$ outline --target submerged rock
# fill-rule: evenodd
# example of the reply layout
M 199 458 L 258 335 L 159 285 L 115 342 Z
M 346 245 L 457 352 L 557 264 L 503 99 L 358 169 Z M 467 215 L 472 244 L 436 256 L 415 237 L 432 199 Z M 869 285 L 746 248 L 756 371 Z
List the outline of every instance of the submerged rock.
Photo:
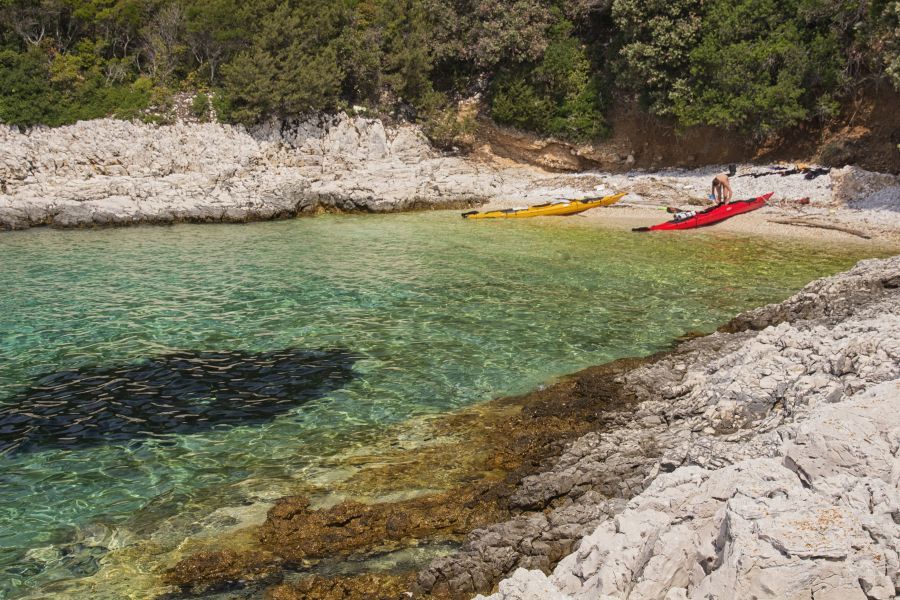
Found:
M 261 424 L 347 384 L 352 378 L 355 359 L 347 350 L 310 350 L 289 349 L 265 353 L 231 352 L 182 352 L 161 356 L 138 363 L 58 372 L 39 377 L 30 387 L 0 404 L 0 453 L 35 451 L 53 448 L 73 448 L 177 433 L 181 434 L 202 431 L 216 427 Z
M 242 588 L 249 585 L 254 585 L 280 583 L 283 575 L 277 559 L 265 553 L 239 553 L 231 551 L 198 553 L 181 562 L 166 574 L 167 583 L 180 587 L 189 595 L 200 595 Z
M 451 538 L 463 535 L 477 527 L 497 520 L 503 516 L 494 499 L 482 489 L 456 490 L 450 494 L 429 495 L 401 502 L 368 504 L 353 502 L 343 502 L 331 508 L 316 510 L 310 508 L 308 499 L 301 496 L 280 499 L 269 512 L 267 520 L 259 534 L 261 545 L 272 549 L 283 559 L 295 563 L 309 559 L 388 551 L 424 538 Z
M 512 578 L 493 599 L 614 596 L 634 598 L 705 597 L 696 586 L 722 562 L 721 543 L 730 523 L 756 531 L 764 525 L 777 548 L 770 557 L 774 575 L 786 567 L 776 560 L 783 549 L 794 560 L 812 561 L 815 597 L 858 597 L 861 583 L 850 593 L 842 587 L 870 555 L 892 556 L 895 542 L 866 542 L 870 513 L 848 506 L 834 514 L 827 511 L 842 493 L 835 489 L 827 500 L 809 493 L 805 486 L 815 472 L 839 469 L 844 493 L 856 495 L 869 488 L 878 498 L 895 496 L 899 477 L 876 465 L 891 464 L 898 473 L 894 422 L 900 392 L 894 383 L 900 376 L 900 258 L 864 261 L 846 273 L 814 282 L 786 301 L 739 316 L 725 331 L 684 343 L 677 350 L 619 376 L 624 389 L 642 401 L 630 413 L 622 415 L 619 428 L 597 430 L 571 443 L 550 469 L 524 478 L 509 501 L 530 512 L 473 534 L 458 554 L 436 560 L 419 574 L 420 591 L 444 590 L 460 598 L 475 592 L 488 593 L 497 580 L 521 568 L 549 573 L 555 563 L 551 551 L 540 562 L 519 523 L 559 514 L 557 522 L 538 528 L 542 537 L 575 527 L 583 537 L 595 528 L 581 526 L 562 511 L 598 511 L 598 540 L 560 562 L 552 594 L 546 593 L 547 580 L 538 572 Z M 757 477 L 777 476 L 784 485 L 753 497 L 757 503 L 699 530 L 704 515 L 725 517 L 723 502 L 737 511 L 738 500 L 749 494 Z M 630 498 L 629 511 L 644 490 L 685 484 L 681 497 L 648 497 L 649 507 L 623 522 L 622 504 Z M 749 579 L 744 594 L 729 592 L 721 581 L 711 597 L 807 598 L 788 585 L 768 595 Z M 841 552 L 815 541 L 828 539 L 831 523 L 844 548 L 866 548 L 865 552 L 838 557 Z M 864 418 L 847 399 L 872 402 L 864 391 L 877 389 L 880 400 Z M 811 536 L 798 541 L 785 536 L 791 518 Z M 733 584 L 749 573 L 738 570 L 754 562 L 745 557 L 732 570 Z M 849 442 L 851 428 L 869 442 L 863 455 L 858 444 Z M 783 521 L 751 520 L 756 511 L 782 515 Z M 870 586 L 877 590 L 893 567 L 888 564 Z M 739 556 L 749 538 L 737 536 L 733 552 Z M 726 487 L 745 478 L 750 487 L 733 492 Z M 828 419 L 848 430 L 844 432 L 819 426 Z M 475 587 L 469 573 L 480 573 L 487 584 Z M 823 445 L 799 457 L 800 442 L 806 447 Z M 812 555 L 804 557 L 796 544 L 811 548 Z M 788 568 L 785 582 L 802 575 Z M 866 480 L 880 470 L 883 483 Z M 771 460 L 738 468 L 743 461 Z M 809 455 L 821 456 L 826 465 L 817 464 Z M 881 536 L 900 538 L 888 528 Z M 708 480 L 712 496 L 704 496 Z M 698 502 L 684 505 L 694 495 Z M 863 493 L 860 507 L 868 506 Z
M 415 579 L 414 573 L 404 573 L 400 574 L 369 574 L 341 577 L 328 577 L 314 576 L 302 578 L 299 582 L 277 586 L 269 591 L 268 596 L 271 600 L 406 600 L 411 596 L 409 591 Z
M 893 598 L 900 586 L 900 462 L 900 343 L 900 258 L 864 261 L 847 273 L 814 282 L 787 301 L 743 314 L 721 332 L 683 342 L 675 350 L 639 361 L 621 361 L 590 369 L 521 398 L 497 400 L 497 414 L 464 412 L 446 419 L 461 432 L 483 429 L 463 439 L 464 449 L 414 450 L 406 459 L 371 470 L 369 477 L 426 483 L 441 480 L 435 470 L 475 473 L 449 492 L 378 504 L 347 503 L 314 511 L 305 497 L 284 498 L 271 509 L 254 542 L 289 568 L 329 556 L 352 557 L 442 538 L 465 540 L 457 552 L 436 558 L 416 575 L 413 597 L 465 598 L 499 589 L 491 600 L 622 598 L 672 600 L 691 598 Z M 332 590 L 349 591 L 335 578 L 322 575 L 300 587 L 287 584 L 268 590 L 292 598 L 329 598 Z M 503 480 L 483 475 L 490 469 L 508 473 Z M 372 573 L 372 589 L 389 574 Z
M 261 548 L 278 560 L 287 580 L 297 576 L 293 572 L 327 564 L 357 569 L 362 561 L 425 545 L 460 542 L 468 532 L 508 518 L 515 513 L 509 499 L 520 476 L 540 470 L 543 460 L 560 452 L 565 439 L 571 439 L 595 427 L 606 426 L 629 401 L 614 379 L 643 360 L 622 360 L 604 365 L 523 396 L 496 400 L 488 410 L 479 405 L 438 419 L 428 437 L 442 440 L 431 445 L 417 446 L 379 456 L 378 464 L 364 469 L 335 489 L 321 491 L 376 499 L 370 502 L 347 501 L 325 508 L 313 508 L 307 496 L 282 497 L 269 511 L 265 522 L 255 533 L 253 546 L 246 551 L 252 556 Z M 580 538 L 579 528 L 595 526 L 606 515 L 602 510 L 577 508 L 517 524 L 519 533 L 531 532 L 531 538 L 517 547 L 535 556 L 533 566 L 549 565 L 548 553 L 556 560 L 569 553 Z M 340 590 L 353 589 L 367 597 L 355 587 L 368 576 L 345 579 L 321 574 L 304 582 L 316 581 L 315 588 L 287 585 L 277 588 L 285 597 L 332 598 Z M 209 565 L 209 573 L 196 572 L 197 578 L 210 583 L 219 577 L 215 562 L 191 562 L 190 557 L 174 571 L 190 574 L 199 566 Z M 466 580 L 485 586 L 503 573 L 473 573 Z M 190 594 L 191 579 L 184 579 L 178 584 L 182 594 Z M 371 581 L 391 580 L 391 573 L 371 573 Z M 422 493 L 410 499 L 407 492 L 416 485 Z M 500 548 L 498 553 L 515 557 L 515 552 Z M 403 563 L 404 572 L 421 564 Z M 554 527 L 566 523 L 577 523 L 581 526 Z M 384 498 L 400 495 L 402 500 Z M 218 583 L 227 587 L 227 579 Z M 412 580 L 405 589 L 412 590 Z

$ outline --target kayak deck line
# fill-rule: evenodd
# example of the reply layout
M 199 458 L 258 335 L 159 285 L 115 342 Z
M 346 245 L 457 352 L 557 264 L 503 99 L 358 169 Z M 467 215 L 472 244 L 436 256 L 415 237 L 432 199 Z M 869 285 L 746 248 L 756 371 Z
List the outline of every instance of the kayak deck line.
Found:
M 633 228 L 632 231 L 638 232 L 672 230 L 682 230 L 703 227 L 715 224 L 736 216 L 762 208 L 774 193 L 770 193 L 754 198 L 746 200 L 740 200 L 725 204 L 714 206 L 700 212 L 686 214 L 679 218 L 648 227 Z
M 523 208 L 512 208 L 495 210 L 483 212 L 471 211 L 460 215 L 466 219 L 520 218 L 525 218 L 541 216 L 566 216 L 576 214 L 599 207 L 609 206 L 617 202 L 627 194 L 627 191 L 609 196 L 569 200 L 557 200 Z

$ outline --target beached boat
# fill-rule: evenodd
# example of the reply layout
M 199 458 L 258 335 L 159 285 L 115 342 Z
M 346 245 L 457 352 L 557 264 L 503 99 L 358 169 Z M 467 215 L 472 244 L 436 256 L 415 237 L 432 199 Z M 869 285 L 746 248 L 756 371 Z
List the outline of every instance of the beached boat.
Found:
M 577 214 L 594 208 L 612 205 L 626 195 L 626 193 L 620 193 L 611 196 L 573 200 L 559 200 L 529 207 L 521 207 L 483 212 L 475 211 L 464 213 L 463 217 L 469 219 L 515 218 L 524 218 L 542 216 L 563 216 Z
M 691 229 L 715 224 L 735 216 L 756 210 L 763 206 L 774 193 L 769 193 L 753 199 L 736 201 L 726 204 L 715 206 L 700 212 L 688 211 L 676 214 L 676 219 L 649 227 L 634 228 L 633 231 L 650 231 Z

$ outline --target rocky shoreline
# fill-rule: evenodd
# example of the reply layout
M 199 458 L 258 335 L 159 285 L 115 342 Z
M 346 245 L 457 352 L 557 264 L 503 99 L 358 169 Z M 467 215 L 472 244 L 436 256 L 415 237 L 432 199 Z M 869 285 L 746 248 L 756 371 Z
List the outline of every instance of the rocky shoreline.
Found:
M 274 121 L 250 130 L 219 124 L 182 123 L 160 126 L 105 119 L 56 128 L 18 129 L 0 125 L 0 230 L 36 227 L 74 228 L 152 224 L 223 222 L 235 223 L 288 218 L 320 212 L 389 212 L 470 207 L 485 204 L 495 207 L 533 204 L 550 198 L 596 196 L 622 191 L 629 193 L 617 207 L 656 209 L 661 205 L 704 204 L 711 177 L 725 168 L 722 164 L 691 170 L 630 171 L 630 162 L 621 163 L 619 172 L 553 173 L 539 168 L 540 164 L 513 163 L 488 141 L 467 156 L 450 156 L 436 151 L 418 127 L 407 124 L 387 126 L 381 121 L 342 113 L 303 121 Z M 775 198 L 765 210 L 767 216 L 796 221 L 790 228 L 842 225 L 895 239 L 900 227 L 900 177 L 873 173 L 854 167 L 835 169 L 811 180 L 801 171 L 770 170 L 770 166 L 743 164 L 733 182 L 737 197 L 749 197 L 775 191 Z M 660 215 L 647 214 L 640 217 L 650 223 Z M 596 211 L 609 220 L 611 211 Z
M 847 273 L 814 282 L 789 300 L 740 315 L 715 334 L 686 341 L 662 355 L 595 367 L 520 398 L 503 399 L 441 419 L 428 436 L 453 441 L 401 450 L 343 484 L 346 497 L 369 497 L 360 490 L 379 489 L 377 503 L 345 502 L 324 506 L 298 495 L 277 500 L 261 526 L 241 530 L 235 541 L 175 552 L 171 570 L 157 574 L 167 597 L 377 598 L 463 598 L 495 592 L 492 600 L 527 598 L 682 598 L 705 597 L 810 598 L 891 598 L 900 591 L 900 424 L 896 419 L 900 387 L 900 258 L 864 261 Z M 520 165 L 440 155 L 413 126 L 386 127 L 378 120 L 340 115 L 308 122 L 272 123 L 252 131 L 211 124 L 160 127 L 107 120 L 25 132 L 0 127 L 0 229 L 69 228 L 188 222 L 245 222 L 327 212 L 377 212 L 528 203 L 554 197 L 629 191 L 623 206 L 603 213 L 602 220 L 630 210 L 657 221 L 659 202 L 701 201 L 715 166 L 690 172 L 553 174 Z M 759 213 L 814 219 L 828 227 L 841 224 L 894 240 L 900 231 L 900 179 L 847 167 L 808 181 L 801 172 L 786 177 L 741 164 L 741 194 L 778 190 L 778 201 Z M 365 561 L 431 544 L 453 546 L 424 568 L 382 569 L 336 574 L 316 570 L 325 561 Z M 799 194 L 811 197 L 808 206 L 791 203 Z
M 245 128 L 214 124 L 184 124 L 157 126 L 113 120 L 90 121 L 53 129 L 38 128 L 24 132 L 0 126 L 0 229 L 19 229 L 44 225 L 62 228 L 186 222 L 243 222 L 286 218 L 328 210 L 351 212 L 390 212 L 419 209 L 468 207 L 484 202 L 483 190 L 499 186 L 499 177 L 457 158 L 443 156 L 434 151 L 419 129 L 410 125 L 387 129 L 380 121 L 340 115 L 302 122 L 272 122 L 248 132 Z
M 405 459 L 365 477 L 384 479 L 439 471 L 441 463 L 467 483 L 440 494 L 369 505 L 349 503 L 314 510 L 303 497 L 284 498 L 271 509 L 251 548 L 237 552 L 201 553 L 185 559 L 164 576 L 179 598 L 234 590 L 221 598 L 267 593 L 270 598 L 465 598 L 498 590 L 491 600 L 538 598 L 633 598 L 746 597 L 769 598 L 892 598 L 900 588 L 900 423 L 897 412 L 900 392 L 900 257 L 863 261 L 848 272 L 813 282 L 789 300 L 742 314 L 713 334 L 686 341 L 670 352 L 639 361 L 619 361 L 583 372 L 521 398 L 502 401 L 514 412 L 489 421 L 464 412 L 448 428 L 471 434 L 463 445 L 485 444 L 483 455 L 460 468 L 446 448 L 410 452 Z M 389 570 L 351 575 L 304 575 L 302 565 L 329 555 L 353 559 L 463 536 L 471 531 L 460 548 L 417 572 Z
M 675 598 L 736 597 L 777 598 L 893 598 L 900 588 L 900 509 L 897 405 L 900 397 L 900 259 L 863 261 L 850 272 L 812 283 L 790 300 L 741 315 L 715 335 L 688 342 L 670 356 L 625 375 L 625 386 L 642 398 L 628 426 L 614 432 L 588 434 L 571 445 L 548 473 L 524 479 L 513 499 L 523 508 L 554 507 L 550 515 L 579 506 L 598 506 L 591 494 L 601 493 L 603 510 L 610 516 L 546 577 L 532 557 L 509 551 L 524 546 L 519 538 L 538 542 L 547 530 L 529 525 L 535 516 L 475 534 L 461 555 L 435 563 L 418 578 L 427 588 L 445 580 L 447 588 L 484 591 L 470 584 L 473 573 L 515 572 L 492 598 Z M 624 511 L 610 499 L 628 500 Z

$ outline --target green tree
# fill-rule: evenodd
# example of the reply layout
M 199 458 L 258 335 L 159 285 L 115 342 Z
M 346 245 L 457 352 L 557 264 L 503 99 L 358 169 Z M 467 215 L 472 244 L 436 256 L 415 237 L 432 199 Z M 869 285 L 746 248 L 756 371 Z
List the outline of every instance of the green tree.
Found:
M 892 82 L 895 89 L 900 91 L 900 1 L 885 2 L 879 14 L 876 7 L 873 11 L 879 25 L 873 37 L 873 54 L 880 59 L 880 65 L 888 79 Z
M 339 42 L 339 54 L 341 66 L 345 75 L 343 85 L 343 95 L 357 102 L 377 104 L 382 87 L 384 49 L 386 34 L 386 24 L 385 7 L 390 4 L 382 0 L 361 0 L 349 14 L 348 24 L 343 33 Z
M 133 45 L 139 40 L 139 31 L 151 4 L 145 0 L 66 0 L 82 34 L 86 32 L 93 37 L 105 40 L 112 56 L 122 59 L 128 58 L 133 49 Z
M 187 44 L 198 65 L 207 70 L 210 84 L 214 85 L 217 80 L 219 66 L 230 58 L 239 47 L 245 44 L 252 34 L 248 28 L 249 14 L 245 5 L 234 0 L 194 0 L 187 5 L 185 13 L 187 36 Z
M 651 112 L 658 115 L 672 114 L 677 95 L 683 91 L 683 83 L 689 73 L 690 54 L 697 45 L 702 21 L 701 12 L 703 5 L 702 0 L 614 0 L 612 6 L 612 16 L 619 30 L 621 63 L 616 81 L 621 87 L 634 90 L 640 93 Z
M 223 90 L 228 95 L 231 108 L 231 117 L 238 122 L 253 123 L 270 114 L 292 116 L 336 107 L 339 102 L 343 79 L 343 72 L 338 61 L 339 37 L 347 16 L 346 5 L 325 0 L 309 0 L 296 6 L 284 1 L 272 12 L 262 19 L 259 32 L 252 38 L 250 48 L 237 54 L 233 60 L 223 67 Z
M 834 34 L 798 20 L 798 0 L 742 0 L 737 3 L 718 0 L 711 4 L 703 21 L 700 44 L 690 53 L 690 76 L 675 86 L 674 112 L 684 125 L 705 124 L 740 129 L 761 137 L 810 117 L 817 106 L 828 114 L 832 96 L 838 85 L 840 68 L 839 54 Z
M 143 39 L 143 53 L 148 74 L 161 84 L 169 84 L 173 82 L 173 78 L 187 53 L 186 34 L 186 23 L 184 10 L 180 3 L 174 2 L 162 6 L 141 30 L 141 35 Z
M 556 18 L 556 5 L 538 0 L 515 0 L 508 2 L 500 2 L 496 0 L 423 0 L 433 25 L 431 45 L 435 59 L 455 63 L 468 63 L 470 67 L 489 72 L 501 64 L 515 64 L 539 60 L 549 42 L 548 33 Z
M 0 119 L 20 123 L 58 123 L 104 115 L 139 115 L 148 102 L 158 107 L 171 89 L 210 92 L 217 114 L 249 124 L 271 115 L 290 116 L 360 102 L 381 111 L 413 115 L 444 141 L 471 126 L 458 119 L 457 100 L 486 92 L 490 113 L 499 122 L 574 139 L 587 139 L 603 134 L 604 89 L 613 89 L 638 96 L 651 113 L 675 118 L 681 124 L 713 124 L 763 135 L 805 120 L 831 118 L 851 92 L 873 80 L 889 79 L 900 90 L 900 0 L 521 0 L 177 0 L 0 0 L 0 47 L 4 88 L 0 90 Z
M 432 59 L 428 44 L 430 30 L 426 12 L 422 3 L 418 0 L 403 0 L 392 4 L 394 8 L 387 30 L 387 46 L 385 51 L 383 68 L 387 85 L 402 99 L 415 104 L 419 103 L 431 89 L 430 73 L 432 65 Z
M 575 140 L 589 140 L 605 134 L 606 128 L 602 113 L 602 105 L 599 84 L 595 76 L 584 44 L 574 36 L 573 23 L 561 18 L 551 29 L 547 48 L 541 60 L 534 64 L 521 65 L 503 71 L 493 82 L 491 97 L 491 115 L 497 122 Z
M 11 50 L 0 50 L 0 121 L 10 124 L 21 125 L 32 125 L 38 123 L 53 125 L 60 123 L 56 111 L 60 103 L 56 93 L 49 83 L 49 73 L 47 68 L 46 55 L 37 47 L 21 53 Z

